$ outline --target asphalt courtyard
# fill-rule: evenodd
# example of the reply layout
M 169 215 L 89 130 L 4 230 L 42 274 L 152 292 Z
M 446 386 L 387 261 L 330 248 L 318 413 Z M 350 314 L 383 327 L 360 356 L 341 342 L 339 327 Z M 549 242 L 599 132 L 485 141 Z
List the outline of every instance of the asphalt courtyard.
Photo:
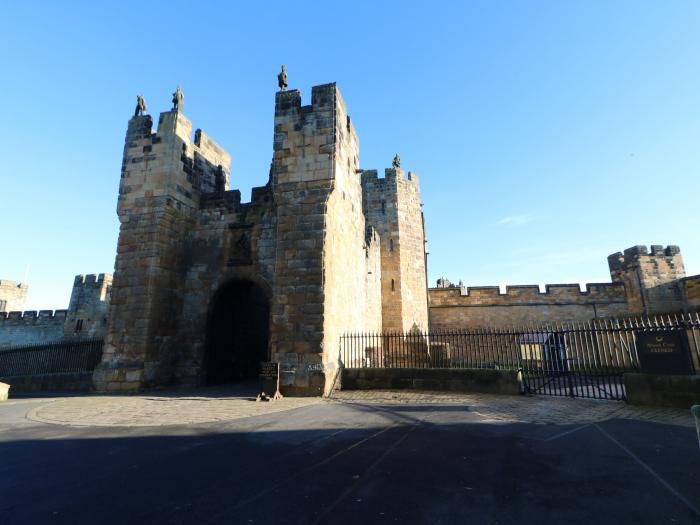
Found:
M 178 523 L 305 524 L 326 523 L 525 524 L 700 523 L 700 448 L 689 411 L 632 409 L 619 402 L 557 398 L 386 392 L 340 393 L 331 400 L 288 398 L 272 403 L 255 403 L 245 387 L 155 393 L 128 397 L 92 396 L 56 398 L 19 398 L 0 403 L 0 524 L 50 523 Z

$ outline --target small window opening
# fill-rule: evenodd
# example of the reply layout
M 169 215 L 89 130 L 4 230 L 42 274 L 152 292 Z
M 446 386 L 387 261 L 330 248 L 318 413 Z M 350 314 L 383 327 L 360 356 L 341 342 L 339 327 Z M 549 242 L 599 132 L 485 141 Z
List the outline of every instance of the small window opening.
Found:
M 83 327 L 83 320 L 81 319 L 79 319 L 76 321 L 75 332 L 81 332 Z
M 385 201 L 381 201 L 381 210 L 382 214 L 385 214 L 386 210 L 386 205 Z
M 389 242 L 389 250 L 390 252 L 394 252 L 394 243 L 393 239 L 390 239 Z
M 395 291 L 395 281 L 393 278 L 391 281 L 391 290 L 392 292 Z

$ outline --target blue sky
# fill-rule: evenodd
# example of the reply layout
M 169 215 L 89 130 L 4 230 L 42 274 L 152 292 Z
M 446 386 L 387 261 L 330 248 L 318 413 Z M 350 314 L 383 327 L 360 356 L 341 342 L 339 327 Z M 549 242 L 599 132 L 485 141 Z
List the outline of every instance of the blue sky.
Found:
M 308 103 L 311 85 L 337 81 L 361 139 L 361 167 L 383 169 L 399 151 L 403 167 L 420 174 L 430 251 L 429 270 L 431 283 L 441 275 L 475 285 L 609 281 L 606 255 L 636 244 L 680 244 L 689 275 L 700 273 L 700 185 L 700 1 L 492 1 L 448 2 L 250 2 L 237 6 L 227 2 L 120 2 L 110 7 L 89 3 L 14 2 L 3 7 L 0 127 L 0 279 L 22 280 L 28 270 L 30 289 L 27 309 L 67 307 L 74 274 L 112 272 L 118 229 L 115 210 L 124 133 L 138 93 L 145 96 L 152 115 L 170 109 L 170 95 L 179 83 L 185 92 L 185 114 L 233 154 L 231 186 L 248 195 L 252 186 L 265 184 L 272 150 L 274 96 L 279 65 L 287 64 L 290 88 L 298 88 Z

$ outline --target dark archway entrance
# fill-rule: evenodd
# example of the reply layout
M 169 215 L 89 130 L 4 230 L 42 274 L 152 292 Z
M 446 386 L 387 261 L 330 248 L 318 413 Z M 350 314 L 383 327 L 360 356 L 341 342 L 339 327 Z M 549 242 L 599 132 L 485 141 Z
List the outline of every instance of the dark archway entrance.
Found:
M 244 280 L 232 282 L 222 286 L 215 295 L 210 306 L 206 337 L 206 384 L 217 384 L 257 377 L 259 370 L 259 362 L 268 360 L 269 322 L 269 300 L 264 290 L 253 282 Z

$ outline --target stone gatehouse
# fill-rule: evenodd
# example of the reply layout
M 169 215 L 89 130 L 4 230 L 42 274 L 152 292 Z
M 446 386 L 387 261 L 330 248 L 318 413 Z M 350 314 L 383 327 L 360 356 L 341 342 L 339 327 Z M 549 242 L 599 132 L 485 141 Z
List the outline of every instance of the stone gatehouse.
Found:
M 339 335 L 347 330 L 427 330 L 428 321 L 425 240 L 417 175 L 401 169 L 398 157 L 382 178 L 374 171 L 360 169 L 358 137 L 338 87 L 334 83 L 313 87 L 309 105 L 303 105 L 299 90 L 281 90 L 275 94 L 273 156 L 267 185 L 253 188 L 251 202 L 241 202 L 241 191 L 231 189 L 230 155 L 202 130 L 194 130 L 179 104 L 159 116 L 155 131 L 152 118 L 140 111 L 128 122 L 117 208 L 120 228 L 103 359 L 93 375 L 97 390 L 126 391 L 157 385 L 217 383 L 256 375 L 259 361 L 280 361 L 283 393 L 314 396 L 330 389 L 337 375 Z
M 339 364 L 339 336 L 347 331 L 400 332 L 508 326 L 700 310 L 700 275 L 687 277 L 678 246 L 636 246 L 608 257 L 612 282 L 589 284 L 584 291 L 576 284 L 508 286 L 503 294 L 498 287 L 467 287 L 440 280 L 436 288 L 427 289 L 425 239 L 418 176 L 402 170 L 398 156 L 381 178 L 375 170 L 360 169 L 358 137 L 336 84 L 313 86 L 310 105 L 303 105 L 300 91 L 282 89 L 275 94 L 272 159 L 266 185 L 252 189 L 250 202 L 242 202 L 240 190 L 232 190 L 231 156 L 200 128 L 195 130 L 183 112 L 182 98 L 174 97 L 174 108 L 160 114 L 156 125 L 141 103 L 127 125 L 117 209 L 120 227 L 114 274 L 76 276 L 68 310 L 19 312 L 27 293 L 27 284 L 0 280 L 0 348 L 59 340 L 105 337 L 103 358 L 93 375 L 97 390 L 130 391 L 151 386 L 216 384 L 257 375 L 259 361 L 279 361 L 284 394 L 316 395 L 329 391 L 335 382 Z

